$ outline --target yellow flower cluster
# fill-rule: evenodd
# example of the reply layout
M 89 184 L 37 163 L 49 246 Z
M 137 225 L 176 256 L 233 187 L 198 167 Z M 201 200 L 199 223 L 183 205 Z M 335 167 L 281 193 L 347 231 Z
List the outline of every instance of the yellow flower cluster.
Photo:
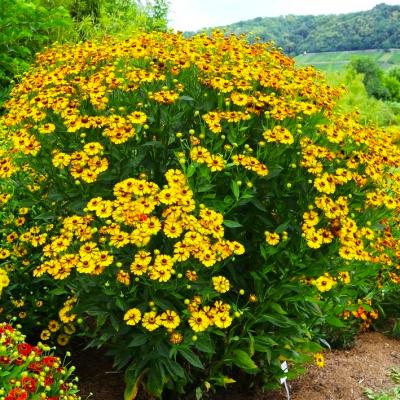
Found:
M 4 269 L 0 268 L 0 296 L 1 294 L 3 289 L 9 285 L 10 281 L 7 273 Z
M 264 176 L 268 175 L 268 168 L 262 163 L 254 157 L 250 156 L 242 155 L 234 155 L 233 154 L 232 159 L 234 165 L 240 165 L 244 167 L 246 169 L 254 172 L 258 175 L 260 176 Z
M 84 216 L 72 216 L 64 219 L 60 233 L 55 236 L 40 235 L 38 228 L 33 228 L 20 236 L 35 245 L 47 241 L 43 248 L 44 261 L 34 270 L 35 277 L 48 273 L 56 279 L 66 279 L 75 269 L 78 273 L 97 275 L 113 264 L 119 266 L 115 280 L 125 285 L 131 284 L 131 275 L 152 281 L 167 282 L 179 271 L 186 267 L 185 262 L 192 258 L 191 267 L 195 266 L 195 260 L 208 269 L 218 262 L 225 260 L 231 256 L 243 254 L 245 249 L 239 242 L 224 240 L 223 218 L 221 214 L 201 205 L 198 218 L 193 213 L 195 206 L 192 190 L 188 187 L 185 175 L 179 170 L 171 169 L 166 172 L 165 177 L 168 184 L 161 189 L 155 183 L 142 179 L 129 178 L 116 184 L 113 190 L 115 200 L 105 200 L 100 197 L 93 198 L 87 203 Z M 163 314 L 159 315 L 152 311 L 142 315 L 135 307 L 125 314 L 125 319 L 129 325 L 136 325 L 141 319 L 143 328 L 151 331 L 163 326 L 169 329 L 175 329 L 173 321 L 180 321 L 180 317 L 172 310 L 166 310 Z M 110 247 L 117 249 L 133 245 L 138 248 L 131 262 L 128 270 L 121 268 L 123 264 L 119 262 L 115 264 L 115 256 L 111 254 Z M 172 240 L 172 254 L 161 253 L 158 249 L 151 251 L 144 249 L 155 235 L 161 235 L 168 240 Z M 64 323 L 70 323 L 76 317 L 70 312 L 76 299 L 70 299 L 60 312 L 60 320 Z M 230 282 L 222 276 L 214 276 L 211 283 L 217 292 L 224 293 L 230 289 Z M 230 325 L 231 318 L 217 312 L 216 325 L 221 327 Z M 198 279 L 197 271 L 189 270 L 185 273 L 192 281 Z M 161 219 L 156 214 L 156 210 L 162 206 Z
M 214 155 L 209 152 L 206 148 L 199 146 L 194 146 L 190 152 L 190 158 L 199 164 L 206 164 L 210 168 L 212 172 L 218 171 L 222 171 L 225 166 L 225 160 L 219 155 Z
M 268 129 L 263 132 L 263 136 L 266 140 L 268 142 L 274 142 L 288 145 L 293 144 L 294 140 L 293 136 L 290 131 L 286 128 L 282 126 L 278 125 L 277 125 L 272 128 L 273 129 Z
M 12 161 L 11 157 L 2 157 L 4 158 L 0 158 L 0 178 L 8 178 L 12 176 L 17 169 L 14 165 Z
M 206 306 L 200 307 L 201 302 L 201 298 L 197 296 L 193 300 L 188 306 L 188 308 L 191 314 L 190 315 L 188 322 L 190 326 L 194 332 L 200 332 L 205 331 L 208 327 L 213 326 L 222 329 L 229 327 L 232 323 L 233 319 L 230 313 L 231 309 L 230 305 L 226 304 L 219 300 L 214 303 L 213 306 Z
M 90 142 L 85 144 L 83 151 L 78 151 L 74 152 L 70 155 L 59 151 L 54 151 L 52 161 L 53 165 L 58 168 L 63 168 L 69 166 L 69 170 L 72 176 L 77 179 L 81 179 L 88 183 L 92 183 L 96 181 L 99 174 L 106 171 L 108 168 L 108 161 L 106 157 L 100 158 L 103 151 L 103 146 L 97 142 Z
M 127 311 L 124 316 L 124 321 L 125 319 L 127 325 L 133 326 L 137 324 L 141 321 L 143 327 L 149 331 L 153 331 L 162 326 L 167 329 L 167 331 L 171 332 L 179 326 L 181 321 L 179 315 L 175 311 L 171 310 L 167 310 L 160 314 L 158 314 L 154 311 L 147 312 L 142 315 L 138 308 L 132 308 Z
M 72 322 L 76 319 L 76 314 L 72 314 L 72 310 L 77 300 L 76 298 L 70 298 L 65 302 L 63 307 L 59 310 L 59 314 L 60 322 L 61 320 L 64 324 L 68 324 Z

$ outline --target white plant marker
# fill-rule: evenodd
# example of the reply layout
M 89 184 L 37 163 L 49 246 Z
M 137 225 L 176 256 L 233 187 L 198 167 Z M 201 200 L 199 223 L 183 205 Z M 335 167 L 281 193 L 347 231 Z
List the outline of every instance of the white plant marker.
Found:
M 284 377 L 280 379 L 280 383 L 285 387 L 287 398 L 287 400 L 290 400 L 290 391 L 287 382 L 287 376 L 284 376 Z M 288 371 L 288 365 L 286 361 L 285 360 L 282 364 L 281 362 L 281 368 L 283 372 L 287 373 Z

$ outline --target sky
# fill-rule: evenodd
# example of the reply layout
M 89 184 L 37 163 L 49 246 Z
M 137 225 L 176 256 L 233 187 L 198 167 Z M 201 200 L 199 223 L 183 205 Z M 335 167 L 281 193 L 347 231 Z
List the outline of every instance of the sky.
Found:
M 383 0 L 379 1 L 373 0 L 169 0 L 170 5 L 169 22 L 170 27 L 176 30 L 187 31 L 195 31 L 207 27 L 220 26 L 244 20 L 260 17 L 273 17 L 290 14 L 301 15 L 335 14 L 366 10 L 373 8 L 376 4 L 383 3 L 394 5 L 400 5 L 400 0 Z

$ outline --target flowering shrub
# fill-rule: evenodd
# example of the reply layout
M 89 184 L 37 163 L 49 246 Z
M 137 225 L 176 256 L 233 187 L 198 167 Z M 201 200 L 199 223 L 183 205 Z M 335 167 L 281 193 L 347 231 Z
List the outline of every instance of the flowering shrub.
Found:
M 70 377 L 75 367 L 65 367 L 60 358 L 54 356 L 49 353 L 50 348 L 40 343 L 36 347 L 25 342 L 25 336 L 8 324 L 2 323 L 0 326 L 0 363 L 1 367 L 0 380 L 1 385 L 0 390 L 0 396 L 5 400 L 47 399 L 48 400 L 68 400 L 79 399 L 77 386 Z
M 200 34 L 188 40 L 177 34 L 148 33 L 126 40 L 55 47 L 37 56 L 37 64 L 14 89 L 3 120 L 3 150 L 0 156 L 3 270 L 8 273 L 9 285 L 3 284 L 12 303 L 4 296 L 1 304 L 7 313 L 19 302 L 47 293 L 41 308 L 25 311 L 41 326 L 43 338 L 51 334 L 50 325 L 70 334 L 78 327 L 94 346 L 107 346 L 120 368 L 126 367 L 126 399 L 134 398 L 140 387 L 159 398 L 165 389 L 183 393 L 188 384 L 200 396 L 205 389 L 238 381 L 248 383 L 244 374 L 251 375 L 254 383 L 268 388 L 282 376 L 281 361 L 288 361 L 292 370 L 314 358 L 322 365 L 320 353 L 329 326 L 338 329 L 357 319 L 352 313 L 362 306 L 367 313 L 384 288 L 400 283 L 397 267 L 399 254 L 398 234 L 399 152 L 384 131 L 360 125 L 355 115 L 342 115 L 333 109 L 342 89 L 330 88 L 312 67 L 296 69 L 293 61 L 265 43 L 248 44 L 245 39 L 216 33 L 209 37 Z

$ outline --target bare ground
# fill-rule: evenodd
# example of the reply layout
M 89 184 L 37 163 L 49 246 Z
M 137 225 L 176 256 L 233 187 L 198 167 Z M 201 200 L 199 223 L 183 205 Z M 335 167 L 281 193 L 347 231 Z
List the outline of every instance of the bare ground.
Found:
M 388 375 L 389 370 L 393 367 L 400 368 L 400 340 L 391 339 L 377 332 L 361 334 L 357 340 L 355 347 L 350 350 L 336 350 L 326 353 L 326 364 L 324 368 L 310 367 L 307 374 L 290 383 L 292 400 L 366 400 L 362 389 L 369 388 L 378 391 L 391 387 L 392 383 Z M 77 373 L 80 378 L 81 395 L 84 400 L 92 392 L 91 400 L 123 400 L 123 374 L 113 372 L 110 361 L 102 356 L 99 351 L 74 351 L 73 360 L 77 368 Z M 220 394 L 217 398 L 221 400 L 283 400 L 287 397 L 283 392 L 244 394 L 230 394 Z

